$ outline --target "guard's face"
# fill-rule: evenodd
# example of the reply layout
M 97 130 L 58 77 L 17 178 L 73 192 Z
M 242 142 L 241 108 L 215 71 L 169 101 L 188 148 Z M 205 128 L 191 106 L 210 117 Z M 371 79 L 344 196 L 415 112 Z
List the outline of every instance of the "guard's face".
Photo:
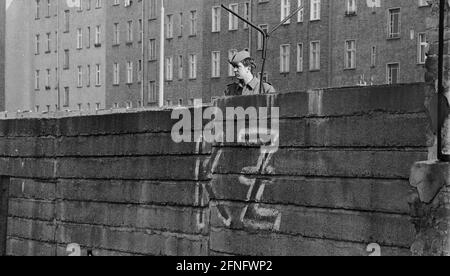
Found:
M 233 67 L 234 69 L 233 68 L 236 78 L 240 79 L 244 79 L 244 76 L 247 76 L 252 73 L 251 72 L 249 67 L 245 67 L 240 61 L 238 65 Z

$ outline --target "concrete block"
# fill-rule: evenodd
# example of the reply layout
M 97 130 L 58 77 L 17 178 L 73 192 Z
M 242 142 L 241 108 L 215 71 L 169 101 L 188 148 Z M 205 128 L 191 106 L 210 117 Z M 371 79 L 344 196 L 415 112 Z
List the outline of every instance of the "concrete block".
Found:
M 31 240 L 15 238 L 8 238 L 7 243 L 7 255 L 10 256 L 55 256 L 55 245 L 50 243 L 45 243 Z
M 309 93 L 301 92 L 271 95 L 261 95 L 249 97 L 240 97 L 226 98 L 219 100 L 218 106 L 223 109 L 227 107 L 240 106 L 246 108 L 250 106 L 271 106 L 280 107 L 280 117 L 285 118 L 312 117 L 340 116 L 344 115 L 367 114 L 372 112 L 405 113 L 424 112 L 424 88 L 425 84 L 410 84 L 406 85 L 395 85 L 389 86 L 385 85 L 370 87 L 358 87 L 334 88 L 318 91 L 314 91 Z
M 9 194 L 10 198 L 21 198 L 41 200 L 54 200 L 56 197 L 56 182 L 46 182 L 38 180 L 30 179 L 11 178 L 10 183 Z
M 10 217 L 8 220 L 8 229 L 7 233 L 8 237 L 20 238 L 25 239 L 31 239 L 36 241 L 47 242 L 54 242 L 55 227 L 54 223 L 35 220 L 26 219 L 18 218 L 14 218 Z
M 0 156 L 5 157 L 51 157 L 55 155 L 55 139 L 48 137 L 0 137 Z
M 36 219 L 42 221 L 47 221 L 52 222 L 55 217 L 55 206 L 53 202 L 49 201 L 36 200 L 26 199 L 17 199 L 11 198 L 9 201 L 9 207 L 8 214 L 13 217 L 29 219 Z
M 193 182 L 169 182 L 159 181 L 155 182 L 149 181 L 131 181 L 109 180 L 69 180 L 61 179 L 58 183 L 58 198 L 67 200 L 82 201 L 92 201 L 116 203 L 159 205 L 182 206 L 201 206 L 199 191 L 197 188 L 200 184 Z M 207 205 L 207 200 L 203 202 Z
M 241 231 L 236 231 L 220 228 L 212 228 L 210 245 L 211 249 L 220 252 L 240 255 L 257 256 L 368 256 L 371 254 L 366 251 L 368 245 L 359 243 L 351 243 L 340 241 L 321 239 L 313 239 L 297 236 L 269 233 L 261 233 L 257 235 Z M 389 247 L 381 246 L 381 256 L 406 256 L 410 255 L 409 250 L 402 248 Z
M 64 244 L 77 243 L 85 247 L 90 247 L 104 250 L 119 251 L 148 255 L 179 256 L 203 256 L 207 255 L 208 249 L 208 238 L 204 236 L 180 235 L 167 232 L 137 231 L 132 229 L 116 228 L 100 226 L 68 224 L 64 224 L 57 228 L 58 243 Z
M 268 204 L 284 204 L 313 207 L 336 209 L 358 210 L 406 214 L 410 214 L 409 199 L 414 191 L 407 180 L 395 180 L 336 178 L 282 177 L 274 176 L 272 177 L 263 177 L 263 180 L 270 180 L 266 184 L 260 202 Z M 248 196 L 249 186 L 243 184 L 239 181 L 239 177 L 234 175 L 214 175 L 211 184 L 215 192 L 215 199 L 219 200 L 236 201 L 246 201 Z
M 429 123 L 428 116 L 424 113 L 400 114 L 373 113 L 375 114 L 366 114 L 359 116 L 326 117 L 317 118 L 281 119 L 279 122 L 279 145 L 285 147 L 414 147 L 427 146 L 426 134 Z M 226 138 L 233 130 L 234 143 L 224 143 L 228 146 L 235 145 L 246 145 L 243 143 L 238 143 L 237 135 L 250 127 L 252 125 L 258 126 L 258 120 L 249 121 L 248 119 L 245 121 L 227 121 L 223 123 L 225 136 Z M 268 122 L 269 129 L 271 123 L 269 117 Z
M 190 234 L 207 234 L 207 228 L 198 223 L 197 217 L 202 215 L 206 210 L 184 207 L 154 206 L 116 204 L 106 203 L 80 202 L 72 202 L 64 201 L 58 204 L 58 220 L 65 222 L 74 223 L 100 225 L 104 225 L 114 227 L 123 227 L 165 231 Z M 203 223 L 208 224 L 207 220 Z
M 273 157 L 269 164 L 274 168 L 274 174 L 279 175 L 302 176 L 350 177 L 379 178 L 409 178 L 409 174 L 412 164 L 427 157 L 427 152 L 418 150 L 416 151 L 371 150 L 362 151 L 354 149 L 352 150 L 326 150 L 280 149 Z M 214 173 L 225 174 L 241 174 L 244 168 L 252 166 L 256 166 L 260 153 L 260 149 L 242 148 L 224 148 L 216 169 Z
M 57 176 L 63 178 L 100 179 L 116 179 L 139 180 L 196 180 L 195 173 L 198 159 L 201 165 L 202 158 L 193 156 L 155 156 L 153 157 L 133 157 L 111 158 L 62 158 L 58 160 L 57 167 Z M 206 179 L 205 173 L 199 169 L 199 180 Z
M 417 199 L 414 206 L 414 211 L 415 217 L 413 221 L 416 227 L 416 233 L 414 242 L 411 248 L 412 254 L 416 256 L 450 256 L 450 239 L 448 234 L 450 230 L 450 163 L 434 161 L 417 162 L 412 168 L 410 181 L 411 185 L 417 189 Z
M 171 118 L 171 111 L 147 111 L 149 112 L 131 113 L 126 113 L 107 115 L 63 118 L 58 121 L 59 125 L 60 133 L 63 136 L 94 135 L 116 134 L 133 133 L 156 132 L 170 132 L 174 122 Z
M 424 203 L 430 203 L 444 186 L 450 186 L 450 163 L 447 163 L 435 161 L 425 161 L 423 162 L 418 162 L 413 165 L 411 171 L 410 184 L 417 189 L 420 199 Z
M 37 158 L 0 158 L 0 174 L 6 176 L 12 176 L 18 178 L 31 178 L 50 179 L 55 177 L 55 165 L 56 161 L 51 159 Z
M 266 220 L 264 217 L 250 222 L 242 219 L 244 208 L 254 208 L 261 209 L 260 214 L 265 213 L 269 214 L 269 210 L 279 213 L 281 218 L 281 222 L 279 230 L 274 230 L 278 233 L 314 238 L 336 240 L 368 244 L 373 243 L 377 243 L 390 246 L 408 248 L 413 243 L 415 232 L 414 225 L 411 223 L 409 215 L 396 215 L 380 213 L 374 213 L 338 210 L 323 209 L 277 205 L 258 204 L 258 207 L 250 206 L 246 203 L 227 203 L 221 202 L 220 205 L 226 205 L 233 219 L 231 225 L 231 229 L 247 231 L 256 234 L 261 232 L 261 227 L 265 226 Z M 216 204 L 214 204 L 211 211 L 211 226 L 216 227 L 225 227 L 217 211 Z
M 323 118 L 296 120 L 284 120 L 280 121 L 280 146 L 308 147 L 417 147 L 421 146 L 426 147 L 426 130 L 429 122 L 426 114 L 398 115 L 376 114 L 371 115 L 350 117 Z
M 170 133 L 149 133 L 147 134 L 123 134 L 119 135 L 91 136 L 63 137 L 57 140 L 57 156 L 132 156 L 153 155 L 196 154 L 196 143 L 174 143 Z M 206 154 L 211 150 L 211 145 L 207 146 L 202 153 Z

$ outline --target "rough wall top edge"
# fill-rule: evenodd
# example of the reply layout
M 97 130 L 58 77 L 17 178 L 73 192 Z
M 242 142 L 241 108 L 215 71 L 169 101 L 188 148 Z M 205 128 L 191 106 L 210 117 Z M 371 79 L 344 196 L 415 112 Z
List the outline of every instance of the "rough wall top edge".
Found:
M 290 118 L 340 116 L 347 116 L 375 112 L 398 113 L 412 113 L 425 112 L 425 99 L 429 90 L 426 83 L 417 83 L 404 85 L 339 88 L 293 93 L 234 97 L 225 97 L 217 100 L 216 106 L 224 110 L 228 107 L 280 107 L 280 118 Z M 170 132 L 173 126 L 179 119 L 171 119 L 172 109 L 160 110 L 74 117 L 58 118 L 35 118 L 0 120 L 0 137 L 18 137 L 55 136 L 101 135 L 114 134 L 155 132 Z M 193 120 L 194 108 L 190 107 L 190 112 Z

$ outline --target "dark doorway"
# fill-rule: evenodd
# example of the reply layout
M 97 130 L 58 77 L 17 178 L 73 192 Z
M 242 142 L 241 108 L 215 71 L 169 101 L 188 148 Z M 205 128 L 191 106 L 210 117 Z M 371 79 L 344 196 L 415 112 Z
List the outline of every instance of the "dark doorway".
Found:
M 6 254 L 7 229 L 8 213 L 9 186 L 10 181 L 9 177 L 0 177 L 0 256 L 5 256 Z

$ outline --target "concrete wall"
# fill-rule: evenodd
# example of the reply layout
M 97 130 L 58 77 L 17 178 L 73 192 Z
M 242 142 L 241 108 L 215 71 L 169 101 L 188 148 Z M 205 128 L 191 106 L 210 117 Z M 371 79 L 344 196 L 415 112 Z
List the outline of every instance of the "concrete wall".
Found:
M 66 248 L 69 243 L 80 243 L 84 254 L 90 249 L 96 255 L 368 255 L 366 248 L 369 243 L 379 243 L 382 255 L 408 255 L 415 234 L 408 202 L 412 189 L 408 184 L 409 170 L 413 163 L 427 157 L 426 131 L 429 124 L 424 109 L 426 86 L 421 84 L 324 90 L 319 92 L 230 98 L 220 100 L 217 106 L 265 106 L 269 104 L 280 107 L 280 148 L 268 161 L 262 173 L 252 173 L 251 168 L 261 156 L 261 148 L 252 145 L 189 143 L 175 145 L 170 138 L 171 128 L 176 121 L 171 119 L 171 111 L 165 111 L 54 119 L 0 120 L 0 175 L 10 177 L 7 249 L 8 255 L 67 255 Z

